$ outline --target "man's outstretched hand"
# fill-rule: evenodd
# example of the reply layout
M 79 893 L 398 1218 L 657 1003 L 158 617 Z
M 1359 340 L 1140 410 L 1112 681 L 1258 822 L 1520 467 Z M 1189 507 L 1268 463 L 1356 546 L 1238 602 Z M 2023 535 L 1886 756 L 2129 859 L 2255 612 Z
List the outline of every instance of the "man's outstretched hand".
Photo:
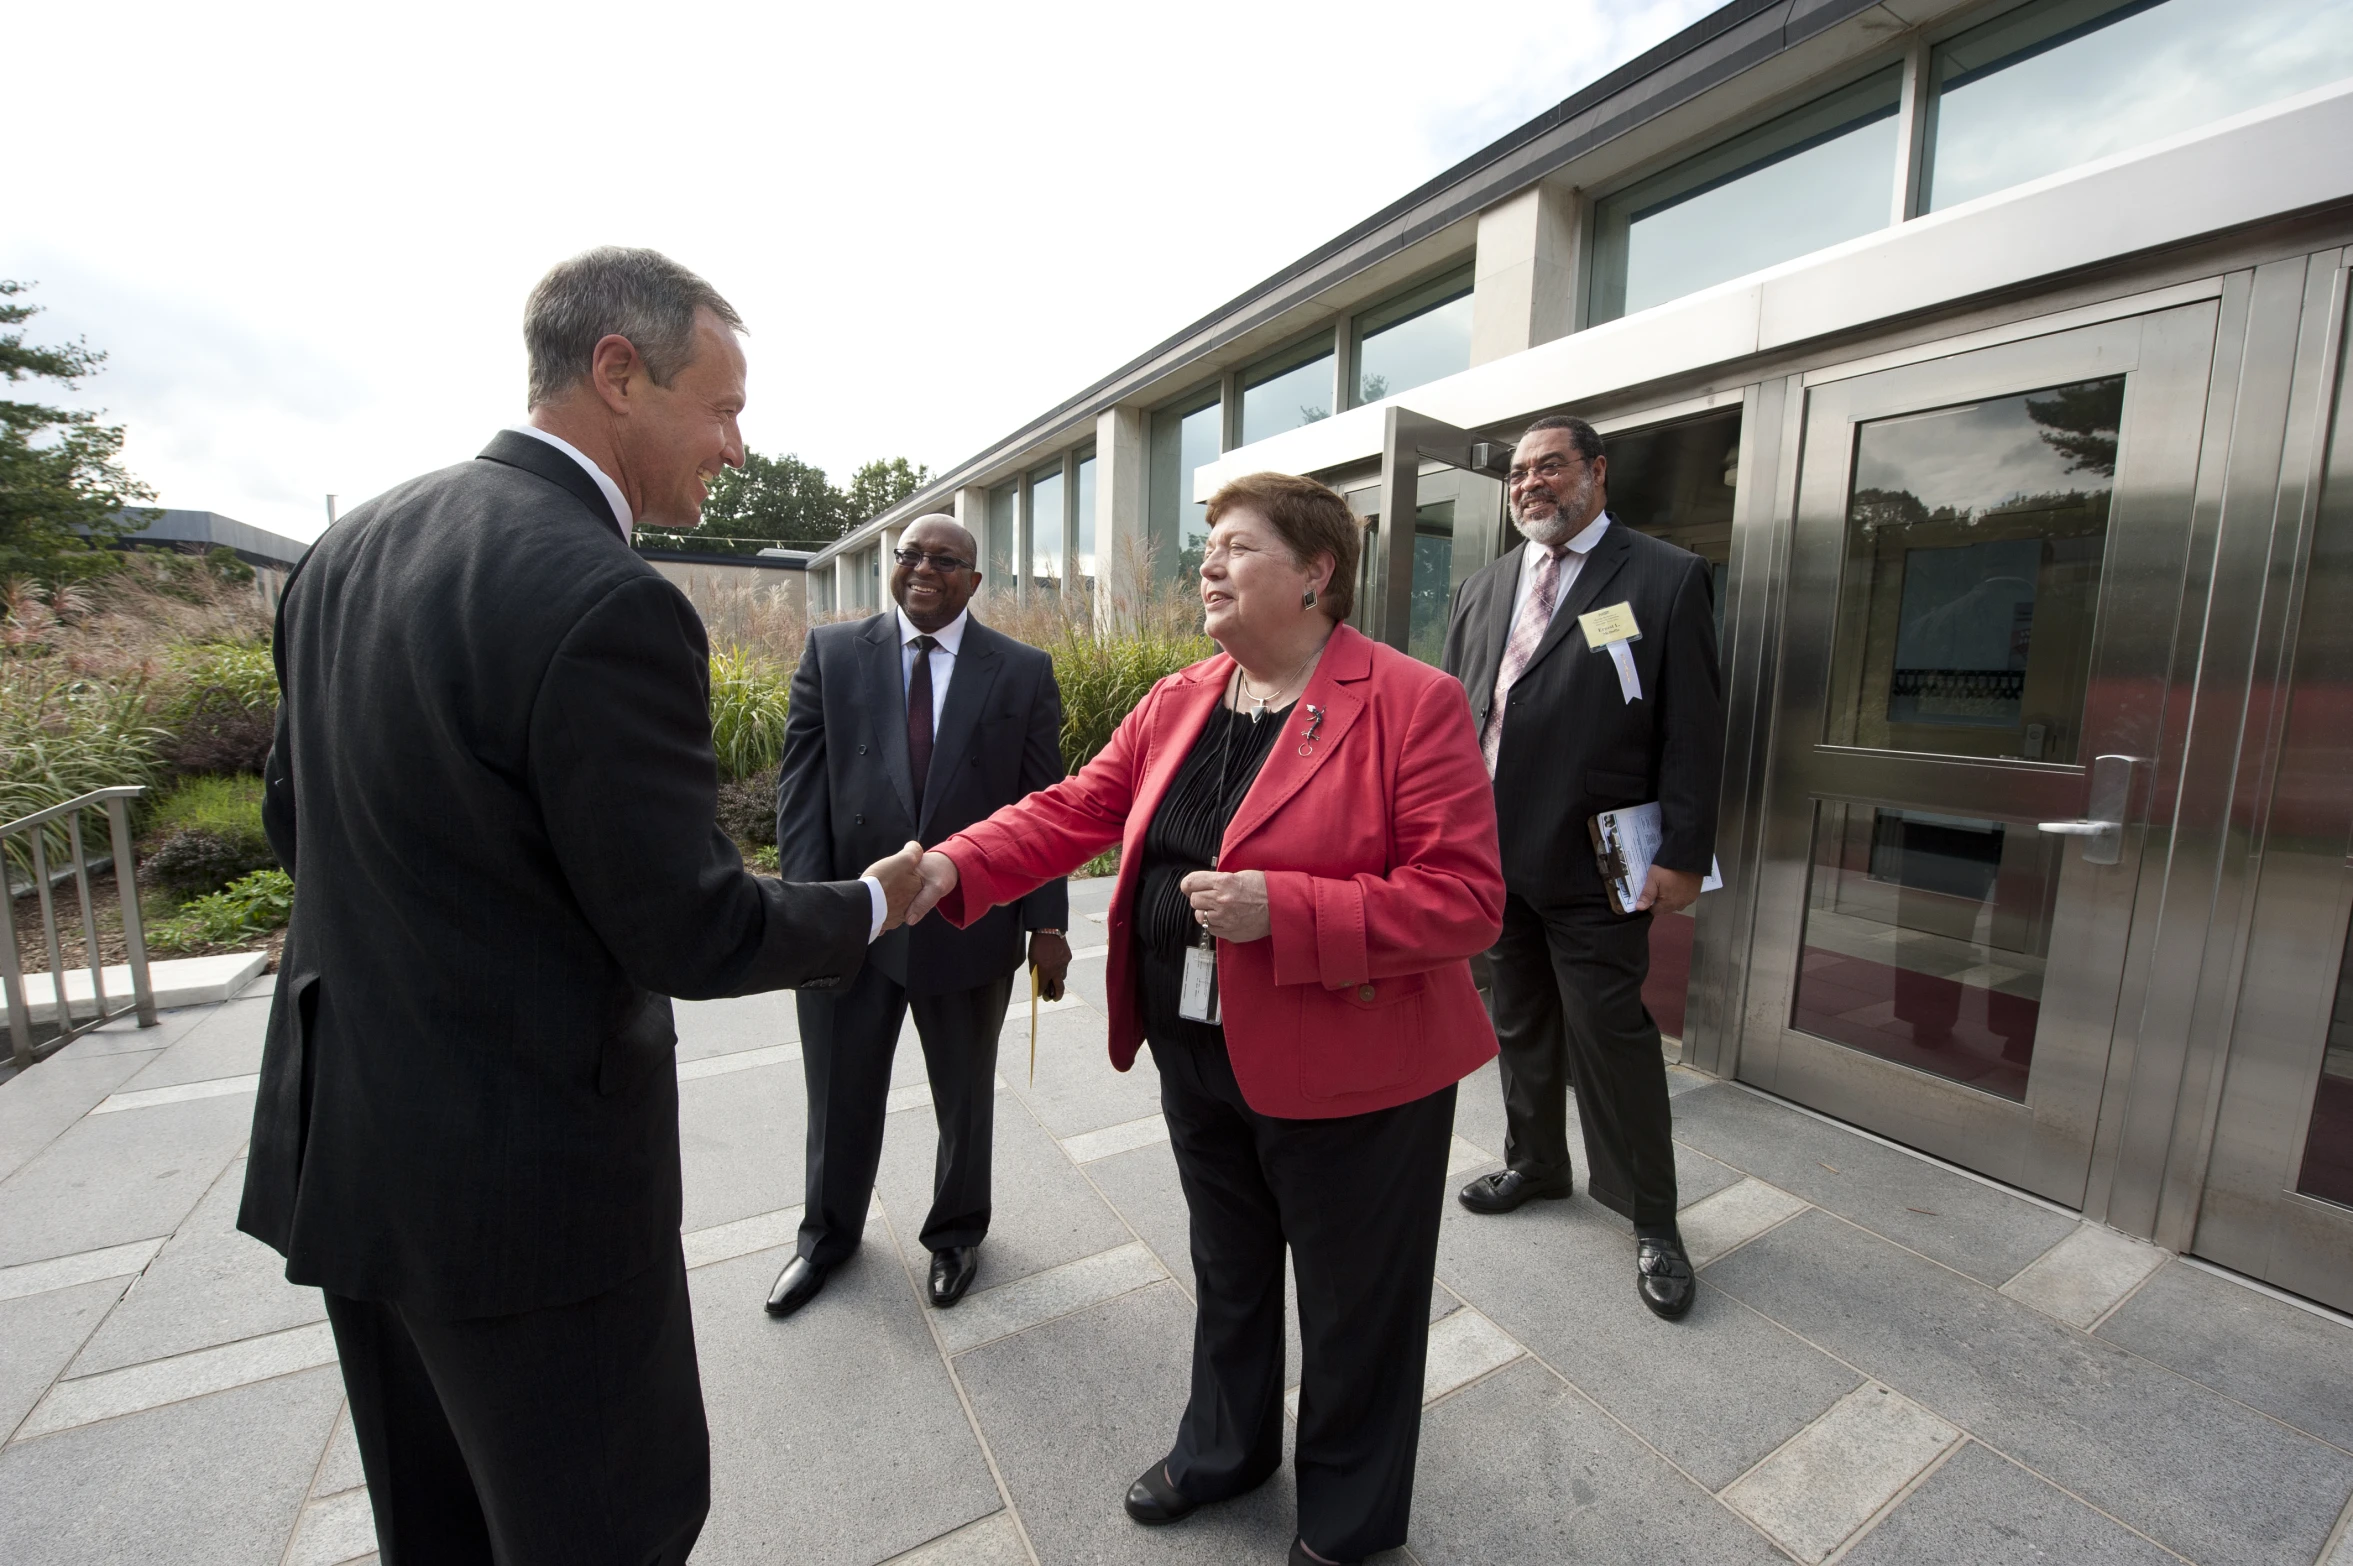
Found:
M 953 860 L 942 853 L 931 851 L 922 854 L 920 865 L 921 888 L 907 914 L 907 922 L 911 924 L 919 921 L 958 885 L 959 873 Z
M 922 865 L 925 856 L 919 842 L 910 840 L 901 851 L 871 865 L 863 874 L 877 879 L 883 890 L 887 909 L 883 929 L 887 931 L 918 917 L 909 910 L 926 888 Z

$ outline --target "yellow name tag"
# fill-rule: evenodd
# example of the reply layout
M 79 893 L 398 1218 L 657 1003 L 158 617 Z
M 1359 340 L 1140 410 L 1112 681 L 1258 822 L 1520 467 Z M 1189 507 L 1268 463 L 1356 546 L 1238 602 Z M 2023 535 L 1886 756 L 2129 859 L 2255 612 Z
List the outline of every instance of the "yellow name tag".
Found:
M 1622 602 L 1616 605 L 1579 615 L 1579 624 L 1589 646 L 1597 650 L 1610 644 L 1639 639 L 1640 633 L 1630 602 Z

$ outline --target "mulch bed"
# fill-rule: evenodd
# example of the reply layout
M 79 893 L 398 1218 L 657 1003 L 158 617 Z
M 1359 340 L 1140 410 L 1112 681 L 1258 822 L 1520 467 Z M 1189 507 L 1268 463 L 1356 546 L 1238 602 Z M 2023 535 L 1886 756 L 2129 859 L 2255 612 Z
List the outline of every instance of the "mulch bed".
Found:
M 101 964 L 116 965 L 127 963 L 120 909 L 111 868 L 90 877 Z M 70 879 L 51 893 L 63 962 L 68 970 L 88 968 L 78 889 Z M 22 972 L 48 972 L 49 964 L 42 928 L 38 896 L 29 892 L 15 900 L 12 911 Z M 162 952 L 150 947 L 150 961 L 254 950 L 251 942 Z M 266 938 L 270 972 L 276 972 L 285 932 L 279 930 Z M 160 910 L 143 902 L 149 928 L 161 916 Z

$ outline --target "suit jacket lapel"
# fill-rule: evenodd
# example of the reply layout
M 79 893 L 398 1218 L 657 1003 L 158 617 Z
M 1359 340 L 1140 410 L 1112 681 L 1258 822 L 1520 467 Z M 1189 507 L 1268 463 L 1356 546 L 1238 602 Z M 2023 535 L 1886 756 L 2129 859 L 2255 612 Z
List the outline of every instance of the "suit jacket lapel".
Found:
M 1493 700 L 1494 687 L 1509 634 L 1520 574 L 1525 569 L 1525 548 L 1516 548 L 1495 566 L 1485 584 L 1485 597 L 1478 611 L 1482 617 L 1476 629 L 1466 689 L 1475 715 L 1483 717 Z
M 574 496 L 597 518 L 619 535 L 620 523 L 602 489 L 579 464 L 563 452 L 541 440 L 510 430 L 501 430 L 478 457 L 535 474 Z
M 946 694 L 924 794 L 924 822 L 919 824 L 918 837 L 928 840 L 924 827 L 946 789 L 932 785 L 946 782 L 968 753 L 1002 662 L 996 635 L 975 621 L 968 620 Z M 903 722 L 901 748 L 905 749 Z
M 1563 601 L 1559 604 L 1544 638 L 1529 662 L 1531 670 L 1574 632 L 1578 616 L 1590 610 L 1619 570 L 1631 547 L 1624 523 L 1614 520 L 1586 559 Z
M 876 721 L 875 743 L 886 773 L 910 821 L 916 816 L 906 735 L 906 711 L 901 669 L 902 654 L 897 635 L 897 618 L 895 610 L 870 619 L 859 635 L 864 651 L 860 663 L 866 686 L 859 708 Z
M 1369 676 L 1372 658 L 1370 642 L 1350 626 L 1337 629 L 1315 674 L 1285 720 L 1285 727 L 1224 835 L 1220 859 L 1269 820 L 1317 772 L 1363 711 L 1363 700 L 1346 687 Z M 1316 724 L 1310 706 L 1322 709 L 1322 722 Z M 1317 732 L 1312 744 L 1304 738 L 1311 725 Z

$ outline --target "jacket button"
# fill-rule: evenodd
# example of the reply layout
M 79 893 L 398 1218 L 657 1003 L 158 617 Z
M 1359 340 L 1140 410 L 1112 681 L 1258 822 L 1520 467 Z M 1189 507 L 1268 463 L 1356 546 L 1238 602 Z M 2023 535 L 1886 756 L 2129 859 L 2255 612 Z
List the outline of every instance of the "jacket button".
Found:
M 864 816 L 861 814 L 855 814 L 853 820 L 853 825 L 864 825 Z
M 857 748 L 859 754 L 863 755 L 868 753 L 868 745 L 861 743 Z
M 1372 984 L 1368 983 L 1359 987 L 1357 991 L 1357 998 L 1361 1001 L 1370 1003 L 1375 997 L 1375 989 Z

